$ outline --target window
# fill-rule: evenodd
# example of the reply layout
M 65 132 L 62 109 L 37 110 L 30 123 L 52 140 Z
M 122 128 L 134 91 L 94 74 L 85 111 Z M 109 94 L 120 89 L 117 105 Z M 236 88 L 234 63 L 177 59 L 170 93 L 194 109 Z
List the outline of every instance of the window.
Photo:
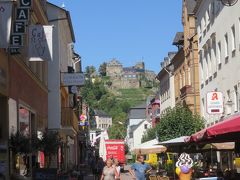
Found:
M 224 39 L 225 44 L 224 42 L 224 47 L 225 53 L 224 51 L 225 55 L 225 58 L 228 58 L 229 55 L 228 52 L 229 54 L 228 49 L 228 36 L 229 35 L 225 34 Z
M 215 37 L 212 38 L 212 44 L 211 42 L 212 46 L 212 47 L 210 51 L 211 53 L 212 68 L 212 73 L 215 73 L 217 71 L 217 67 L 216 52 L 216 46 Z
M 221 42 L 218 42 L 217 47 L 217 60 L 218 64 L 221 64 Z
M 144 129 L 148 129 L 148 125 L 146 124 L 144 124 Z
M 236 45 L 235 34 L 235 27 L 234 24 L 231 28 L 231 45 L 232 51 L 233 53 L 236 49 Z
M 210 23 L 209 12 L 209 8 L 206 12 L 205 16 L 206 22 L 207 30 L 209 30 Z
M 205 107 L 204 98 L 202 98 L 202 102 L 201 105 L 202 103 L 202 108 L 201 113 L 202 111 L 202 116 L 204 116 Z
M 236 113 L 239 109 L 239 97 L 237 85 L 235 86 L 234 87 L 234 110 Z
M 206 60 L 208 64 L 208 71 L 209 77 L 212 76 L 212 63 L 211 59 L 210 54 L 211 49 L 209 47 L 207 54 L 207 59 Z

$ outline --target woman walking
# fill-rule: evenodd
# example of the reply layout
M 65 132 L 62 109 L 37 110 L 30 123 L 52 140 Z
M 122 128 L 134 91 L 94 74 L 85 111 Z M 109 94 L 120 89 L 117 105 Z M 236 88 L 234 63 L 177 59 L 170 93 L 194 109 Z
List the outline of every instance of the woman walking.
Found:
M 115 177 L 118 177 L 118 175 L 117 171 L 115 167 L 113 167 L 113 161 L 110 159 L 109 158 L 106 162 L 106 166 L 104 167 L 103 172 L 101 178 L 101 180 L 115 180 Z

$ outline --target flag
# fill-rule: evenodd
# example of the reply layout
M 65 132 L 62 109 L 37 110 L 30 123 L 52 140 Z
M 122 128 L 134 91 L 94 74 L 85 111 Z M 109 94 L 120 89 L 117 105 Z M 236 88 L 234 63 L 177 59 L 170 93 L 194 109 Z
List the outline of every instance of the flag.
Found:
M 0 1 L 0 48 L 8 48 L 9 46 L 10 34 L 11 30 L 12 12 L 12 7 L 13 5 L 11 1 Z
M 42 25 L 30 25 L 29 28 L 29 46 L 28 51 L 29 61 L 51 61 L 52 59 L 52 36 L 53 26 L 51 25 L 44 26 Z

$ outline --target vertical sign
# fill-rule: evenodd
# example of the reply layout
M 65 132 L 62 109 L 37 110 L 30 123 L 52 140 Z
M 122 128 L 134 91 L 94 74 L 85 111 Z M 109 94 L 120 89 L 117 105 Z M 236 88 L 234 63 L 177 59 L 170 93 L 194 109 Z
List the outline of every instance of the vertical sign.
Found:
M 19 7 L 17 7 L 16 12 L 15 22 L 13 23 L 12 34 L 10 38 L 10 45 L 11 43 L 10 52 L 12 54 L 20 54 L 19 49 L 22 45 L 23 47 L 23 35 L 24 35 L 26 31 L 25 29 L 28 23 L 30 16 L 30 10 L 32 3 L 32 1 L 30 0 L 20 0 Z
M 53 26 L 49 25 L 50 26 L 36 25 L 30 25 L 29 28 L 29 49 L 28 53 L 29 57 L 29 61 L 48 61 L 52 60 L 52 34 Z

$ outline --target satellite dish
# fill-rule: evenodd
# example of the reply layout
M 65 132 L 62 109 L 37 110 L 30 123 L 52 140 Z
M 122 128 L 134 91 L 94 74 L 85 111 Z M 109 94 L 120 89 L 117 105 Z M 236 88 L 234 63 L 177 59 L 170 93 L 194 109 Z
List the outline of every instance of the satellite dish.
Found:
M 221 0 L 222 4 L 226 6 L 231 6 L 235 5 L 238 1 L 239 0 Z

